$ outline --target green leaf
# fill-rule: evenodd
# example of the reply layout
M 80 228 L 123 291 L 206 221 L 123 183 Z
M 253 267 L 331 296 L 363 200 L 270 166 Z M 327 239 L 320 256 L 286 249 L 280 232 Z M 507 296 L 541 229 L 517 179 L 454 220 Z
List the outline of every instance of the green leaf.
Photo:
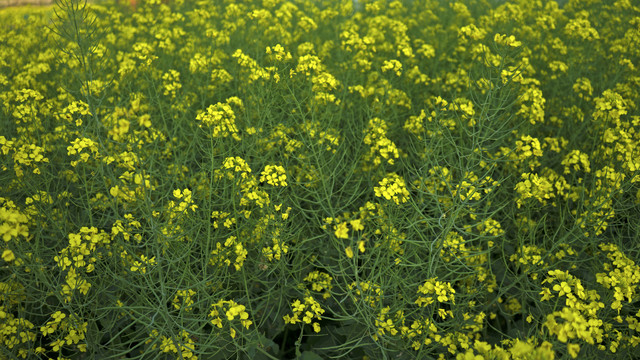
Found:
M 266 352 L 272 355 L 274 355 L 279 348 L 277 344 L 270 339 L 264 336 L 264 334 L 260 333 L 257 342 L 250 344 L 246 351 L 250 359 L 256 359 L 260 360 L 265 359 L 272 359 L 263 352 Z M 264 351 L 258 351 L 257 347 L 259 347 Z
M 299 359 L 302 360 L 324 360 L 319 355 L 314 352 L 310 351 L 303 351 Z

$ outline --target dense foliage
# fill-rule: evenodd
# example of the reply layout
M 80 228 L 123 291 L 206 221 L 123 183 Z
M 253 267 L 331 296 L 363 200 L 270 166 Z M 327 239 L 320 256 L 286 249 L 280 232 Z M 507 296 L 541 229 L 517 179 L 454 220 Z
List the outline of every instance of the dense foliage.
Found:
M 550 0 L 519 0 L 493 4 L 486 0 L 349 1 L 313 0 L 138 1 L 135 9 L 114 3 L 87 5 L 76 0 L 59 0 L 54 8 L 0 10 L 0 270 L 0 358 L 83 359 L 329 359 L 476 359 L 629 358 L 640 351 L 640 8 L 632 1 L 571 0 L 561 6 Z

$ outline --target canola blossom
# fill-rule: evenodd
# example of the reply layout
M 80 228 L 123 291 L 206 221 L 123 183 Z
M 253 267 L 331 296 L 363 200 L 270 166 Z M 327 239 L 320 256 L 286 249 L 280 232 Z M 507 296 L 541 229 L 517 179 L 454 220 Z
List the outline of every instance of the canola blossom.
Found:
M 536 0 L 297 0 L 197 1 L 175 0 L 101 1 L 59 0 L 53 6 L 0 9 L 0 342 L 0 359 L 376 359 L 585 359 L 634 358 L 640 351 L 640 7 L 634 1 Z

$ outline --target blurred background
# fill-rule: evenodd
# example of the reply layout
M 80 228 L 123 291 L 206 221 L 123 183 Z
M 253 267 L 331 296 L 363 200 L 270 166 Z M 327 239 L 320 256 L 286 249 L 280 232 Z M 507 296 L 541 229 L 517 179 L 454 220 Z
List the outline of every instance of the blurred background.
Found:
M 0 7 L 16 6 L 25 5 L 47 5 L 51 4 L 55 1 L 53 0 L 0 0 Z
M 54 0 L 0 0 L 0 8 L 11 6 L 30 5 L 50 5 L 54 3 Z M 486 0 L 490 3 L 495 4 L 500 4 L 511 0 Z M 555 0 L 559 3 L 560 7 L 564 6 L 569 0 Z M 359 0 L 353 0 L 354 3 L 357 4 Z M 118 0 L 121 1 L 130 1 L 128 0 Z M 455 2 L 455 0 L 450 1 Z M 341 0 L 334 0 L 339 1 Z

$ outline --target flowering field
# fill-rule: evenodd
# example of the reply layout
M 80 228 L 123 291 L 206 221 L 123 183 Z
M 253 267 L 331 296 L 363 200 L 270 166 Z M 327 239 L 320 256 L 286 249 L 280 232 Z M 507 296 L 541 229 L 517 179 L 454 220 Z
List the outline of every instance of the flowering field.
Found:
M 518 0 L 496 5 L 487 0 L 352 1 L 348 0 L 138 1 L 135 9 L 116 3 L 86 4 L 77 0 L 61 0 L 54 7 L 0 10 L 0 253 L 0 359 L 496 359 L 631 358 L 640 352 L 640 8 L 631 1 L 572 0 L 561 6 L 550 0 Z

